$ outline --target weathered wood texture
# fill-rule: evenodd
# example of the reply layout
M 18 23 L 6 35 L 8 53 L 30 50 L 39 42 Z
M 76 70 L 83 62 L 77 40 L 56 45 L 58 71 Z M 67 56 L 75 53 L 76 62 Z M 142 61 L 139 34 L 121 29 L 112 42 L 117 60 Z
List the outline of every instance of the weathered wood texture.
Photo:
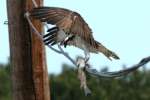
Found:
M 32 59 L 33 77 L 35 85 L 36 96 L 36 100 L 48 100 L 50 99 L 49 86 L 48 75 L 45 56 L 45 50 L 44 45 L 42 40 L 40 40 L 36 34 L 32 33 L 33 32 L 31 29 L 32 41 Z M 33 24 L 40 33 L 43 33 L 43 28 L 41 22 L 36 20 L 32 19 L 32 22 Z M 32 0 L 27 0 L 26 3 L 26 10 L 29 11 L 32 9 L 33 9 L 34 5 L 33 6 Z M 41 6 L 43 5 L 43 0 L 35 0 L 38 5 Z
M 25 11 L 30 10 L 33 8 L 32 0 L 7 0 L 8 18 L 9 31 L 10 51 L 11 62 L 12 72 L 12 76 L 13 100 L 50 100 L 49 91 L 48 76 L 45 57 L 45 49 L 43 44 L 41 40 L 39 40 L 37 36 L 33 34 L 29 27 L 29 26 L 24 16 Z M 39 21 L 32 20 L 33 23 L 40 33 L 43 29 L 42 26 Z M 43 0 L 36 0 L 37 4 L 41 5 L 43 4 Z

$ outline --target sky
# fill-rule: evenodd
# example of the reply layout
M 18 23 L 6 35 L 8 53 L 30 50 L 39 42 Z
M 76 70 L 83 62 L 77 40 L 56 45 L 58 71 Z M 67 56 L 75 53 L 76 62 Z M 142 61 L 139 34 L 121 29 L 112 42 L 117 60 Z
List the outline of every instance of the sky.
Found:
M 65 8 L 70 9 L 77 12 L 81 14 L 81 15 L 85 20 L 93 31 L 93 35 L 95 39 L 111 50 L 115 52 L 119 55 L 120 59 L 121 60 L 115 60 L 111 61 L 101 54 L 91 54 L 90 61 L 89 61 L 92 66 L 93 67 L 99 70 L 100 69 L 106 66 L 108 66 L 110 70 L 111 71 L 120 70 L 124 64 L 128 67 L 138 62 L 144 57 L 146 57 L 150 55 L 150 44 L 149 46 L 150 40 L 150 6 L 150 0 L 44 0 L 44 6 L 52 6 Z M 0 6 L 1 11 L 0 14 L 0 35 L 1 33 L 0 42 L 0 52 L 1 50 L 0 57 L 0 63 L 7 63 L 7 62 L 9 55 L 9 48 L 8 29 L 7 25 L 2 24 L 7 20 L 6 7 L 6 0 L 2 0 Z M 72 65 L 72 63 L 62 55 L 56 53 L 52 51 L 48 48 L 46 46 L 46 55 L 47 59 L 48 71 L 50 73 L 57 73 L 61 72 L 62 64 L 66 63 Z M 63 49 L 69 53 L 71 57 L 75 59 L 78 55 L 80 55 L 84 56 L 84 55 L 83 51 L 77 48 L 73 47 L 68 47 Z M 146 65 L 150 67 L 150 64 Z

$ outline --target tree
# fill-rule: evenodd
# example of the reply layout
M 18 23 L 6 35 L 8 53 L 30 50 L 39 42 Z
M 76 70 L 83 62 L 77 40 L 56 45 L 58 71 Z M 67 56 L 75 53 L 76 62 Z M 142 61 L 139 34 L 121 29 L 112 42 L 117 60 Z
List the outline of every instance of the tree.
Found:
M 73 68 L 74 67 L 65 64 L 63 67 L 62 73 L 61 73 L 57 75 L 50 75 L 51 81 L 51 86 L 52 96 L 51 94 L 52 100 L 94 100 L 150 100 L 150 94 L 149 96 L 150 89 L 149 87 L 150 83 L 150 79 L 149 81 L 150 75 L 150 71 L 137 71 L 132 74 L 128 75 L 129 76 L 122 77 L 118 79 L 114 79 L 110 78 L 111 79 L 105 79 L 97 78 L 89 76 L 87 79 L 88 86 L 89 86 L 92 91 L 92 95 L 90 96 L 85 96 L 83 90 L 80 89 L 80 86 L 79 81 L 76 74 L 77 74 Z
M 11 90 L 11 86 L 10 83 L 11 85 L 10 78 L 10 63 L 6 64 L 0 64 L 0 100 L 10 100 L 11 98 L 11 94 L 12 94 Z

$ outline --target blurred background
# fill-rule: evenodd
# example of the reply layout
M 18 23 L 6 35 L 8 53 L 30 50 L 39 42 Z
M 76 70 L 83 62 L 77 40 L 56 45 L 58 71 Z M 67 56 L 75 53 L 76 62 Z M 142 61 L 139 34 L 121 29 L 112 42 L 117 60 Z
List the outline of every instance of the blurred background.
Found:
M 61 73 L 57 74 L 49 74 L 50 83 L 49 81 L 49 83 L 51 87 L 50 89 L 51 93 L 51 100 L 150 100 L 150 94 L 149 96 L 150 90 L 150 70 L 146 69 L 143 65 L 142 70 L 138 71 L 140 70 L 138 70 L 126 76 L 116 79 L 106 79 L 93 77 L 89 75 L 87 77 L 87 81 L 88 87 L 92 90 L 92 94 L 89 96 L 85 96 L 84 92 L 80 87 L 80 82 L 78 79 L 77 74 L 77 70 L 74 69 L 73 66 L 66 64 L 61 65 L 63 66 L 59 66 L 63 68 L 62 69 Z M 10 69 L 10 65 L 9 63 L 7 64 L 0 64 L 0 100 L 11 100 L 12 96 L 11 88 Z M 100 70 L 102 71 L 108 71 L 108 67 L 105 67 Z
M 44 0 L 44 6 L 51 6 L 67 8 L 77 12 L 84 18 L 89 25 L 93 31 L 93 37 L 111 50 L 115 52 L 119 55 L 121 59 L 116 61 L 110 61 L 102 55 L 91 54 L 90 64 L 98 70 L 107 71 L 114 71 L 119 70 L 125 67 L 129 67 L 134 64 L 141 60 L 141 58 L 145 57 L 150 55 L 149 36 L 150 38 L 150 12 L 149 14 L 150 6 L 150 0 L 128 0 L 124 1 L 116 0 L 104 0 L 106 1 L 91 0 L 87 1 L 87 0 Z M 74 66 L 67 60 L 64 56 L 57 54 L 46 47 L 48 71 L 49 72 L 52 95 L 51 93 L 52 100 L 101 100 L 99 99 L 108 100 L 150 100 L 150 95 L 149 97 L 150 90 L 150 86 L 149 73 L 150 64 L 148 64 L 139 70 L 130 75 L 117 79 L 104 79 L 92 78 L 90 75 L 88 78 L 88 84 L 93 92 L 90 97 L 85 97 L 83 92 L 80 88 L 79 80 L 77 78 L 77 73 Z M 9 54 L 9 50 L 8 27 L 4 23 L 7 19 L 6 0 L 2 0 L 0 6 L 1 11 L 0 14 L 0 32 L 1 36 L 0 39 L 0 75 L 0 100 L 10 100 L 11 96 L 10 73 Z M 74 58 L 78 55 L 84 55 L 82 51 L 76 48 L 72 47 L 68 47 L 64 49 Z M 54 62 L 59 60 L 59 63 Z

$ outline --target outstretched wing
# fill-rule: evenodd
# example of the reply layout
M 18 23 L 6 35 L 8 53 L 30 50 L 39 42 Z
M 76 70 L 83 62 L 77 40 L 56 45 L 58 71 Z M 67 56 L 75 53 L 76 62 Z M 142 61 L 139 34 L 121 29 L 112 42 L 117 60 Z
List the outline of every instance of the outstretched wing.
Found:
M 77 13 L 67 9 L 62 8 L 50 7 L 40 7 L 38 8 L 34 8 L 31 12 L 31 16 L 32 16 L 37 19 L 38 19 L 43 22 L 46 22 L 50 24 L 58 26 L 59 28 L 63 30 L 67 33 L 70 34 L 74 34 L 79 36 L 83 39 L 88 43 L 89 43 L 94 46 L 98 45 L 96 44 L 92 35 L 92 32 L 88 25 L 80 15 L 80 14 Z

